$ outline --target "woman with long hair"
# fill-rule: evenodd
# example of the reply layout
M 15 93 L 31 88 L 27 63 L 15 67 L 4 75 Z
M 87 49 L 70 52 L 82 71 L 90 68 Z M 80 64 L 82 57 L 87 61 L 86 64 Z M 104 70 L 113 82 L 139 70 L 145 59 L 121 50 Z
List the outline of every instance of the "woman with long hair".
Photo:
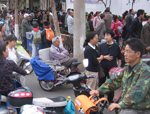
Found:
M 0 94 L 3 95 L 7 96 L 7 95 L 9 92 L 14 90 L 13 80 L 12 73 L 14 71 L 20 74 L 25 75 L 27 74 L 27 72 L 21 68 L 17 65 L 16 65 L 14 61 L 5 59 L 8 57 L 8 50 L 5 43 L 0 43 Z
M 99 53 L 98 51 L 98 47 L 96 45 L 98 42 L 98 36 L 96 32 L 90 32 L 87 37 L 84 43 L 83 47 L 85 48 L 84 53 L 84 57 L 86 60 L 87 58 L 89 62 L 88 67 L 86 67 L 85 73 L 87 76 L 90 75 L 96 75 L 96 77 L 94 78 L 88 79 L 86 84 L 92 88 L 93 89 L 97 89 L 98 85 L 98 73 L 100 70 L 100 68 L 99 64 L 102 58 L 101 58 Z

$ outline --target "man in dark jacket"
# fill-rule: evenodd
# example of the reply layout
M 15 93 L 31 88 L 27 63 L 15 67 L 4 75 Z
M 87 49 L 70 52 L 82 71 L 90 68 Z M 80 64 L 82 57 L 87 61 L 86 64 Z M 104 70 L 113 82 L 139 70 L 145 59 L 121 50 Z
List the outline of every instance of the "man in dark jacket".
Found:
M 144 17 L 144 10 L 140 9 L 139 11 L 138 9 L 137 16 L 133 21 L 129 28 L 129 31 L 127 35 L 128 35 L 128 38 L 139 38 L 139 40 L 141 36 L 142 24 L 142 20 Z
M 22 40 L 22 45 L 26 50 L 27 48 L 27 43 L 26 36 L 26 32 L 28 32 L 32 30 L 32 28 L 28 21 L 29 17 L 29 14 L 25 13 L 27 14 L 24 14 L 24 18 L 22 22 L 22 28 L 21 26 L 22 30 L 21 28 L 22 32 L 22 38 L 23 42 Z

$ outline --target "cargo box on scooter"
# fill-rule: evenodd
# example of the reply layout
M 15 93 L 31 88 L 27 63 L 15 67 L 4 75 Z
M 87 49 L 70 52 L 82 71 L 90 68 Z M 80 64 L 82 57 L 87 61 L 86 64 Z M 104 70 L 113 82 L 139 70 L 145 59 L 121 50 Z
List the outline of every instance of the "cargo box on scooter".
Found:
M 14 107 L 20 107 L 26 104 L 32 104 L 33 96 L 32 92 L 29 88 L 25 87 L 19 87 L 21 88 L 17 88 L 17 89 L 13 91 L 8 94 L 8 100 L 9 104 L 13 106 Z

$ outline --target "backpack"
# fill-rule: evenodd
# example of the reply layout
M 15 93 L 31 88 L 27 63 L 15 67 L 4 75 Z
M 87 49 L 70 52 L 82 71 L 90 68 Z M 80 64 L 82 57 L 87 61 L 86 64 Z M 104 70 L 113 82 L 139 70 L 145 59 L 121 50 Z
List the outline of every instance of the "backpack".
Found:
M 54 33 L 52 29 L 46 29 L 46 39 L 50 41 L 52 41 L 52 40 L 54 37 Z
M 118 35 L 122 34 L 122 27 L 121 22 L 118 21 L 117 24 L 115 21 L 114 24 L 115 33 Z
M 34 32 L 36 31 L 34 31 L 33 39 L 33 43 L 37 44 L 41 43 L 41 35 L 39 31 Z

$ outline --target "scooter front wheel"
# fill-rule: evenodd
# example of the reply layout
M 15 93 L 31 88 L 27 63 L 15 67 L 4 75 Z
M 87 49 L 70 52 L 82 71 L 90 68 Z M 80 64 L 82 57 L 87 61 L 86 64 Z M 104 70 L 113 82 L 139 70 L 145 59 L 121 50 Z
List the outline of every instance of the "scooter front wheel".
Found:
M 54 82 L 50 81 L 47 81 L 39 80 L 39 84 L 42 89 L 46 91 L 50 91 L 53 90 L 54 86 Z

